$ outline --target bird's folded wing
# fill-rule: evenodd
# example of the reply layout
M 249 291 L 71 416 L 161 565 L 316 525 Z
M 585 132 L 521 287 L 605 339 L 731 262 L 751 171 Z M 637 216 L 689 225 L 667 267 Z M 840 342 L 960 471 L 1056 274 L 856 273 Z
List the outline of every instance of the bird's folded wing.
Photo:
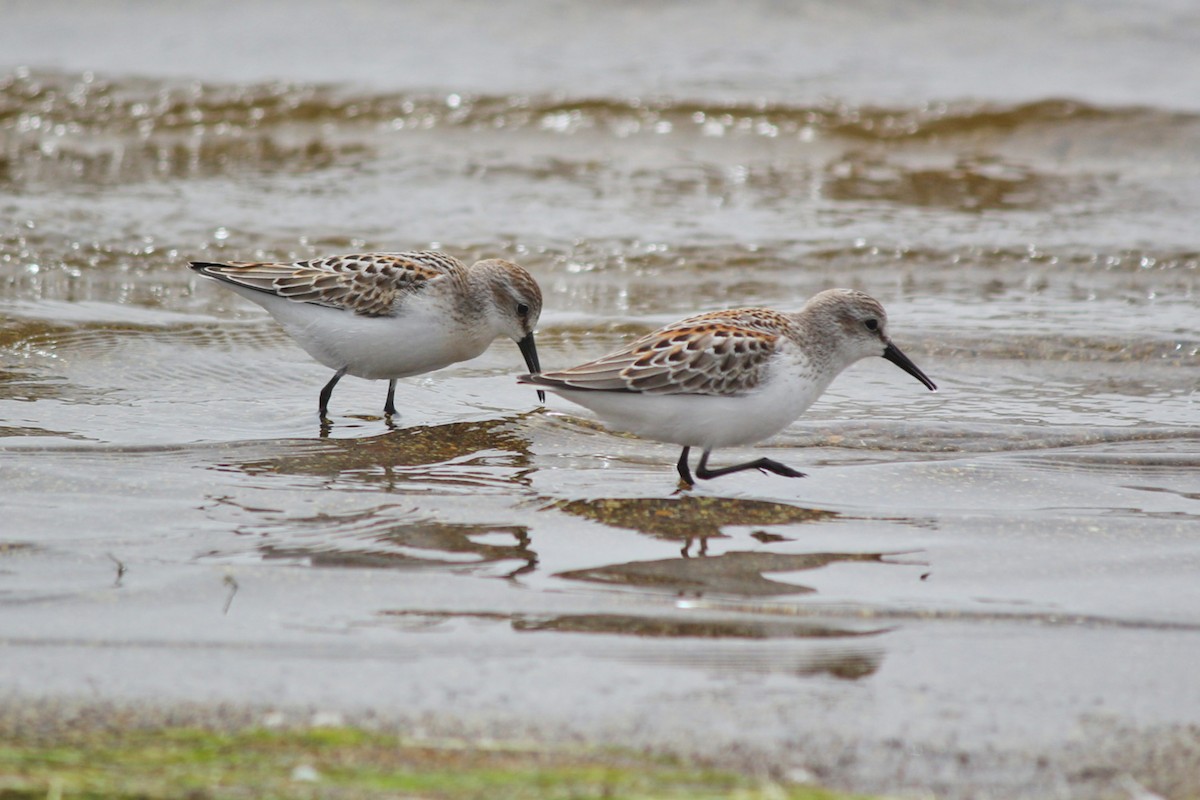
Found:
M 593 361 L 566 370 L 542 373 L 537 383 L 568 389 L 664 394 L 734 395 L 751 390 L 763 381 L 771 356 L 779 345 L 779 335 L 751 328 L 744 328 L 712 320 L 700 322 L 686 321 L 642 337 L 624 348 Z
M 393 313 L 397 303 L 404 295 L 417 292 L 433 281 L 462 275 L 466 270 L 460 262 L 442 253 L 426 252 L 374 253 L 338 256 L 291 263 L 269 263 L 235 262 L 225 264 L 194 263 L 193 267 L 204 274 L 231 283 L 296 301 L 349 310 L 365 316 L 381 316 Z

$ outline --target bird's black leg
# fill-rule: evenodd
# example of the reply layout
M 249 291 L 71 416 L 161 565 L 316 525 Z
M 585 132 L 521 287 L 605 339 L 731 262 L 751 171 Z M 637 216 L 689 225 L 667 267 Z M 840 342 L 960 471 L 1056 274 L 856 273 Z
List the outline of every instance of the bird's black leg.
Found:
M 693 486 L 695 482 L 689 469 L 688 461 L 690 450 L 690 446 L 684 446 L 679 460 L 677 464 L 677 469 L 682 481 L 689 486 Z
M 396 379 L 391 379 L 389 382 L 387 396 L 384 411 L 385 415 L 392 416 L 397 413 L 394 402 L 395 389 L 396 385 Z
M 335 372 L 334 376 L 325 386 L 322 390 L 319 397 L 319 415 L 322 420 L 326 420 L 328 403 L 334 388 L 341 378 L 346 374 L 347 368 L 343 367 Z
M 781 463 L 766 458 L 762 458 L 744 463 L 716 469 L 709 469 L 707 463 L 711 450 L 706 448 L 701 455 L 696 471 L 696 477 L 703 479 L 709 479 L 749 469 L 756 469 L 777 474 L 786 477 L 805 477 L 805 474 L 795 470 Z

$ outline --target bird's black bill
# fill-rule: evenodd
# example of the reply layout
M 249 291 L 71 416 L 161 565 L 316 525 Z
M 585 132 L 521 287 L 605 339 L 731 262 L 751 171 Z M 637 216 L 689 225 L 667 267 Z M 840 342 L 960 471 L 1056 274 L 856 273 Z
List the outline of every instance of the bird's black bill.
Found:
M 526 364 L 531 374 L 536 375 L 540 373 L 540 364 L 536 348 L 533 331 L 517 342 L 518 346 L 524 358 Z M 540 389 L 536 391 L 540 402 L 545 403 L 545 392 Z
M 937 387 L 908 357 L 893 344 L 889 342 L 883 352 L 882 357 L 898 366 L 921 382 L 931 391 L 936 391 Z

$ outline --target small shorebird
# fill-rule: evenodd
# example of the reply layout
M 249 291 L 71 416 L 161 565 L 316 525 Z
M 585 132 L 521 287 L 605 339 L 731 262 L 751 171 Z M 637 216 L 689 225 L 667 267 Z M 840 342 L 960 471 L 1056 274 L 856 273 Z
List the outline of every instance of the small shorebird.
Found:
M 797 313 L 783 313 L 763 308 L 741 308 L 693 316 L 653 332 L 601 358 L 565 370 L 520 376 L 519 382 L 540 386 L 591 410 L 614 427 L 650 439 L 683 446 L 677 469 L 684 484 L 694 485 L 688 462 L 691 447 L 703 448 L 695 473 L 701 480 L 749 469 L 757 469 L 788 477 L 804 477 L 801 473 L 768 457 L 721 468 L 708 468 L 708 459 L 713 448 L 753 443 L 775 434 L 800 416 L 845 368 L 867 356 L 883 356 L 936 392 L 936 385 L 889 340 L 886 315 L 880 303 L 862 292 L 833 288 L 816 295 Z
M 344 375 L 389 380 L 384 414 L 395 415 L 394 394 L 397 379 L 428 372 L 481 355 L 496 338 L 504 334 L 517 342 L 528 369 L 535 373 L 540 369 L 533 332 L 542 310 L 540 286 L 524 268 L 499 258 L 479 261 L 469 268 L 451 256 L 436 252 L 412 252 L 345 255 L 289 263 L 191 262 L 192 270 L 226 284 L 229 288 L 266 309 L 312 358 L 336 371 L 319 395 L 319 415 L 325 421 L 332 389 Z

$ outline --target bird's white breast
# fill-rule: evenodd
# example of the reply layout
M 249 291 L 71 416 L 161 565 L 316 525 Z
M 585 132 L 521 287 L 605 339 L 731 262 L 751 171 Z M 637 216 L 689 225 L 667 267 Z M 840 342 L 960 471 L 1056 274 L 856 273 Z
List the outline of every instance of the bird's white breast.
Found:
M 449 317 L 436 296 L 414 298 L 395 316 L 362 316 L 346 310 L 296 302 L 261 292 L 229 286 L 240 294 L 264 307 L 311 357 L 331 369 L 346 368 L 348 374 L 369 379 L 393 379 L 424 373 L 477 356 L 486 349 L 492 338 L 476 326 L 451 325 Z
M 586 391 L 546 387 L 568 400 L 590 409 L 611 426 L 646 438 L 687 446 L 714 448 L 753 443 L 777 433 L 800 416 L 824 391 L 835 376 L 813 368 L 796 349 L 785 346 L 774 358 L 766 379 L 758 386 L 740 395 L 651 394 L 630 392 Z

